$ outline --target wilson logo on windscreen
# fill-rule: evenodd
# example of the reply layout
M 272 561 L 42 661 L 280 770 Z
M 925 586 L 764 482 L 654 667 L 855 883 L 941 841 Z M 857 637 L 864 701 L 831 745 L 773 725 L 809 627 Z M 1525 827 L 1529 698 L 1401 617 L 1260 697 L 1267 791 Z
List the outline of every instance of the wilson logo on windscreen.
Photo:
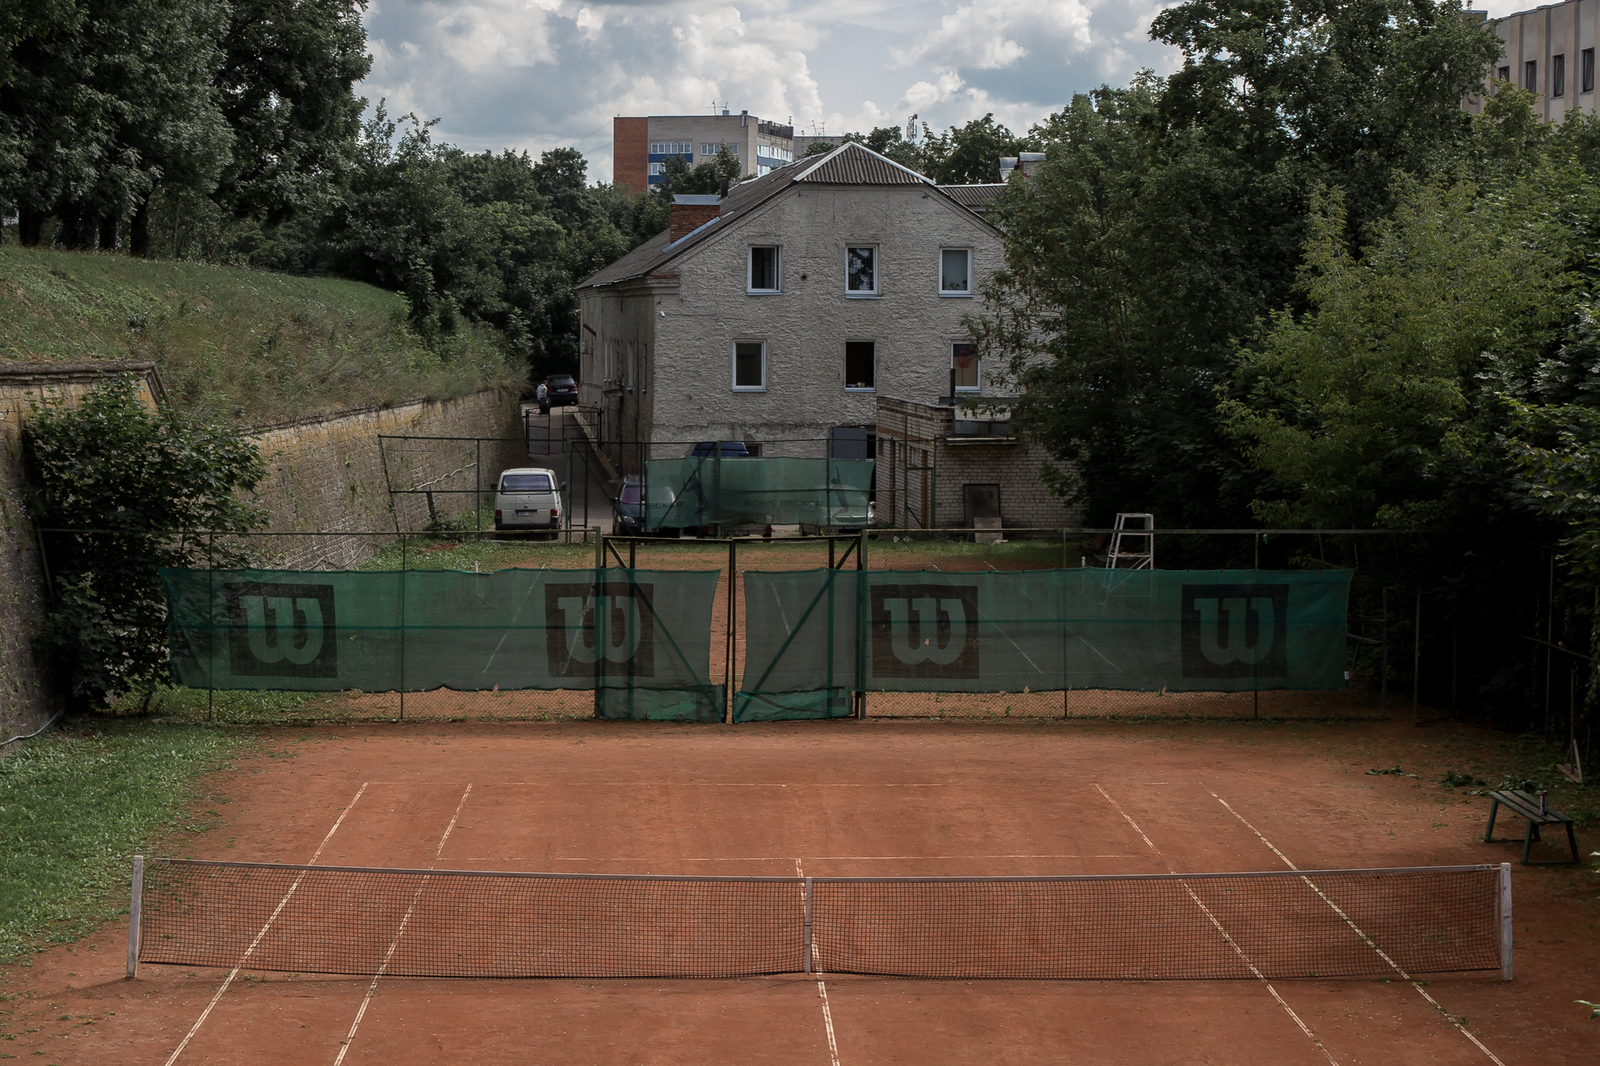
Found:
M 1186 585 L 1182 587 L 1181 633 L 1182 673 L 1184 677 L 1225 679 L 1286 677 L 1288 673 L 1287 640 L 1289 586 L 1285 584 L 1233 584 L 1225 585 Z
M 885 585 L 871 586 L 869 596 L 873 673 L 879 677 L 952 678 L 974 678 L 979 676 L 978 587 L 923 584 Z
M 331 678 L 338 676 L 334 586 L 324 585 L 251 582 L 224 584 L 224 599 L 229 625 L 230 669 L 235 676 Z
M 649 605 L 653 598 L 653 585 L 615 582 L 596 587 L 593 583 L 545 585 L 545 602 L 548 670 L 555 677 L 587 677 L 595 675 L 597 662 L 605 673 L 628 673 L 640 677 L 654 677 L 654 619 Z

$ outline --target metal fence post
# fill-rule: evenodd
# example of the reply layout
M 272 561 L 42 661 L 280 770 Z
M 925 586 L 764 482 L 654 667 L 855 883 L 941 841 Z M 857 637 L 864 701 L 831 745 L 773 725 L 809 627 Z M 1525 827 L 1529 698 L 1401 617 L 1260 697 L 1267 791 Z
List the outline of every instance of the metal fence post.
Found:
M 407 550 L 406 537 L 401 535 L 402 563 L 399 575 L 400 587 L 399 607 L 400 615 L 399 621 L 400 625 L 399 700 L 399 718 L 403 721 L 405 698 L 405 675 L 407 644 L 406 631 L 406 586 Z
M 137 975 L 140 944 L 144 871 L 144 860 L 142 855 L 134 855 L 133 863 L 130 900 L 126 979 L 134 979 Z
M 812 877 L 804 877 L 804 917 L 803 932 L 804 972 L 810 974 L 813 970 L 813 902 Z
M 1423 594 L 1418 592 L 1415 598 L 1413 675 L 1413 693 L 1412 708 L 1414 725 L 1418 722 L 1419 710 L 1420 663 L 1422 618 L 1421 609 Z

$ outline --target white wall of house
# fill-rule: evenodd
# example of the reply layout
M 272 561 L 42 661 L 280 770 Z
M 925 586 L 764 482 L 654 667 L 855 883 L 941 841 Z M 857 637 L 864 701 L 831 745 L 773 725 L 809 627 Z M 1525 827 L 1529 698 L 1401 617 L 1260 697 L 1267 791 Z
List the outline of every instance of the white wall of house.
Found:
M 753 214 L 738 220 L 671 266 L 678 275 L 675 292 L 664 288 L 652 295 L 654 341 L 649 378 L 653 456 L 682 454 L 677 442 L 715 439 L 759 441 L 767 455 L 820 455 L 816 441 L 837 425 L 874 426 L 880 394 L 927 402 L 948 392 L 952 343 L 965 339 L 961 316 L 979 311 L 979 297 L 940 294 L 941 250 L 971 250 L 969 292 L 1000 265 L 1002 249 L 992 230 L 923 185 L 814 185 L 801 183 Z M 879 292 L 873 297 L 846 294 L 846 254 L 851 246 L 875 246 Z M 751 246 L 780 247 L 780 293 L 756 295 L 746 291 Z M 763 342 L 766 353 L 764 389 L 734 388 L 735 343 Z M 873 341 L 876 361 L 872 390 L 846 388 L 846 342 Z M 585 320 L 593 313 L 609 328 L 637 328 L 637 313 L 601 310 L 607 296 L 585 295 Z

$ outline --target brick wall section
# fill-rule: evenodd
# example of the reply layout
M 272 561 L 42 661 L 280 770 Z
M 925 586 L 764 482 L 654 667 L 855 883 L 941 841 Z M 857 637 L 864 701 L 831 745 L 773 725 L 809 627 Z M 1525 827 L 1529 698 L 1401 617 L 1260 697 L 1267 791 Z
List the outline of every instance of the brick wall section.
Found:
M 670 210 L 669 230 L 670 240 L 676 241 L 720 215 L 720 204 L 690 204 L 674 203 Z
M 1002 523 L 1005 528 L 1059 528 L 1079 525 L 1082 513 L 1046 488 L 1040 473 L 1043 467 L 1061 468 L 1039 444 L 1018 436 L 1010 443 L 962 442 L 952 435 L 954 412 L 949 408 L 880 396 L 877 405 L 877 479 L 876 512 L 879 524 L 950 529 L 965 525 L 965 484 L 999 484 Z
M 441 517 L 471 512 L 476 502 L 492 506 L 492 488 L 501 469 L 528 464 L 517 400 L 510 392 L 484 391 L 441 403 L 416 401 L 391 407 L 363 409 L 266 428 L 255 436 L 270 473 L 260 492 L 272 515 L 266 529 L 304 533 L 375 533 L 379 536 L 310 536 L 258 538 L 255 542 L 282 566 L 297 569 L 341 569 L 355 566 L 391 537 L 382 533 L 398 526 L 409 531 L 426 527 L 430 519 L 428 496 L 411 494 L 390 498 L 389 489 L 434 490 L 433 509 Z M 380 436 L 495 438 L 480 443 L 460 440 L 380 441 Z
M 645 191 L 648 186 L 648 119 L 644 117 L 619 117 L 613 119 L 614 132 L 613 141 L 613 183 L 624 186 L 634 193 Z
M 66 364 L 0 362 L 0 740 L 34 731 L 59 709 L 59 702 L 35 664 L 31 646 L 44 616 L 48 593 L 37 533 L 31 523 L 25 503 L 21 434 L 33 404 L 47 398 L 61 398 L 72 404 L 108 372 L 129 372 L 139 377 L 141 398 L 153 408 L 161 388 L 152 362 Z
M 501 468 L 528 464 L 516 396 L 510 392 L 485 391 L 441 403 L 416 401 L 390 408 L 363 409 L 264 428 L 255 435 L 269 472 L 259 492 L 271 515 L 266 529 L 307 533 L 375 530 L 380 536 L 285 536 L 254 539 L 281 566 L 306 569 L 354 567 L 391 536 L 397 520 L 403 529 L 420 529 L 430 521 L 426 496 L 400 496 L 392 507 L 388 487 L 468 490 L 435 495 L 434 508 L 441 517 L 472 510 L 478 490 L 485 506 L 492 506 L 492 487 Z M 95 363 L 79 365 L 0 362 L 0 740 L 39 728 L 60 706 L 34 661 L 31 648 L 46 608 L 47 588 L 37 535 L 24 506 L 21 432 L 32 403 L 51 395 L 75 402 L 109 370 L 139 374 L 143 399 L 153 407 L 160 395 L 160 383 L 151 363 Z M 485 437 L 487 441 L 379 441 L 379 434 L 430 437 Z

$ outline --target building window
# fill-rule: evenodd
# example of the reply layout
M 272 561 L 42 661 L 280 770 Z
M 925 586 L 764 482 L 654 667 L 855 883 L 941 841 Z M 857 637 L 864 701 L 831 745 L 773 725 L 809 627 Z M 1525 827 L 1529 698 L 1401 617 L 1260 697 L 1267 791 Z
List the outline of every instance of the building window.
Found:
M 951 367 L 955 391 L 972 393 L 981 392 L 980 360 L 976 354 L 973 343 L 967 342 L 953 342 L 951 348 Z
M 1594 92 L 1595 52 L 1594 48 L 1582 49 L 1580 59 L 1581 93 L 1590 93 Z
M 1509 82 L 1511 78 L 1511 66 L 1502 66 L 1497 69 L 1497 79 Z
M 649 150 L 650 154 L 665 155 L 692 155 L 693 149 L 693 144 L 689 142 L 651 142 Z
M 664 164 L 660 163 L 649 163 L 649 174 L 652 176 L 660 176 L 664 174 Z
M 706 143 L 699 144 L 701 156 L 712 156 L 717 154 L 721 148 L 726 148 L 731 155 L 737 157 L 738 153 L 738 146 L 724 142 L 718 144 Z
M 1552 81 L 1551 97 L 1563 97 L 1565 92 L 1565 67 L 1564 54 L 1557 54 L 1552 57 L 1551 77 Z
M 846 287 L 848 296 L 878 296 L 878 281 L 876 256 L 877 248 L 873 246 L 851 246 L 846 249 Z
M 860 390 L 869 391 L 875 389 L 875 341 L 848 341 L 845 345 L 845 386 L 847 390 Z
M 940 255 L 940 295 L 967 296 L 972 295 L 970 281 L 971 251 L 966 249 L 942 249 Z
M 776 246 L 752 246 L 749 250 L 747 291 L 751 293 L 775 293 L 780 291 L 780 248 Z
M 1532 60 L 1524 62 L 1524 82 L 1523 86 L 1525 90 L 1532 92 L 1538 92 L 1537 71 L 1537 62 Z
M 761 341 L 738 341 L 734 343 L 732 387 L 734 391 L 766 391 L 766 343 Z

